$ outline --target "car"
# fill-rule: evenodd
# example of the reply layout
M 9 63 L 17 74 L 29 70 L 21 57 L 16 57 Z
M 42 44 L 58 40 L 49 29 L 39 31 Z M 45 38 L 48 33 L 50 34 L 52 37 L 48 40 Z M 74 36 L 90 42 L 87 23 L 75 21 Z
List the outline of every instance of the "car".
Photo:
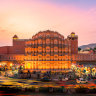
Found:
M 68 79 L 69 78 L 66 78 L 62 79 L 62 81 L 67 81 Z
M 79 83 L 88 83 L 88 80 L 82 79 L 84 78 L 82 78 L 76 79 L 76 82 Z
M 52 80 L 46 77 L 43 77 L 41 80 L 41 81 L 46 82 L 48 82 Z
M 60 81 L 57 79 L 53 79 L 53 81 Z
M 36 82 L 31 82 L 30 85 L 38 85 L 40 83 Z

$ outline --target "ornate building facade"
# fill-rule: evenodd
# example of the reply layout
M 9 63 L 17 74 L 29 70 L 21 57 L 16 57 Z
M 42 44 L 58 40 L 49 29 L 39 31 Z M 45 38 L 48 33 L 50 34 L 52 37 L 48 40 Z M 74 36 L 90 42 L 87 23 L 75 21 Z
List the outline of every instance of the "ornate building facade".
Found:
M 73 32 L 65 38 L 64 37 L 64 36 L 57 32 L 52 31 L 48 30 L 45 31 L 39 32 L 30 39 L 19 39 L 17 35 L 14 35 L 13 40 L 13 46 L 6 46 L 0 47 L 0 65 L 2 62 L 6 62 L 6 64 L 9 64 L 10 62 L 14 64 L 22 64 L 23 62 L 25 70 L 40 71 L 67 71 L 71 69 L 71 66 L 74 62 L 75 64 L 80 63 L 84 64 L 82 63 L 89 62 L 90 60 L 90 64 L 94 62 L 94 66 L 96 63 L 96 55 L 94 54 L 82 54 L 78 53 L 78 36 Z
M 79 37 L 75 36 L 75 33 L 71 33 L 71 34 L 66 40 L 63 35 L 62 35 L 57 32 L 52 31 L 48 30 L 46 31 L 40 32 L 32 37 L 32 39 L 30 39 L 30 40 L 26 42 L 25 55 L 26 53 L 25 65 L 25 69 L 40 70 L 38 71 L 42 70 L 46 70 L 50 71 L 55 70 L 62 71 L 67 70 L 71 68 L 71 56 L 72 52 L 77 54 L 78 52 L 78 45 L 77 47 L 78 42 L 78 38 Z M 74 49 L 73 51 L 73 46 L 71 49 L 71 42 L 75 48 Z M 75 42 L 75 43 L 73 42 L 74 40 Z M 77 43 L 76 41 L 77 39 Z

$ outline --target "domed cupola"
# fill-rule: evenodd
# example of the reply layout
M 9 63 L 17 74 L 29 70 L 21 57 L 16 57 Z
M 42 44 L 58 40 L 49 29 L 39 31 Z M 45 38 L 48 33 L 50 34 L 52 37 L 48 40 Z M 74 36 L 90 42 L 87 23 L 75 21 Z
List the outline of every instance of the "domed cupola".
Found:
M 71 35 L 71 37 L 75 37 L 75 32 L 72 32 Z
M 14 40 L 17 40 L 18 38 L 17 34 L 16 36 L 15 34 L 13 37 Z

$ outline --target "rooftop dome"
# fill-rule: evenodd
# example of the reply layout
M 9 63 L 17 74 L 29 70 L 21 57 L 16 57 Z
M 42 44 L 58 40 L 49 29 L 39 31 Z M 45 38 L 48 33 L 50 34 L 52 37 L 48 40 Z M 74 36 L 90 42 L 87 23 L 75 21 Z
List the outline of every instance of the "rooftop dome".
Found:
M 71 32 L 71 34 L 75 34 L 75 32 Z
M 14 34 L 13 39 L 18 39 L 18 37 L 19 36 L 15 35 Z

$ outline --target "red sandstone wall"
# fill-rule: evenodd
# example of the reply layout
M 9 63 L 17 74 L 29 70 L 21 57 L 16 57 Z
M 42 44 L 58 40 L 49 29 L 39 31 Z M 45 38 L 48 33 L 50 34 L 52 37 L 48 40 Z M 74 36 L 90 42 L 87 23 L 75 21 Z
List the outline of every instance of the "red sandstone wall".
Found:
M 25 41 L 15 40 L 13 40 L 13 52 L 11 53 L 16 54 L 24 54 L 25 52 Z
M 9 49 L 8 55 L 9 54 L 13 54 L 13 47 L 12 45 Z
M 2 46 L 4 47 L 0 47 L 0 54 L 8 54 L 8 50 L 10 46 Z
M 1 55 L 1 56 L 0 60 L 5 61 L 24 61 L 24 58 L 25 56 L 21 54 L 5 54 Z
M 73 54 L 72 56 L 72 60 L 75 61 L 96 61 L 96 55 L 92 54 L 94 55 L 90 54 Z
M 74 54 L 78 54 L 78 40 L 76 39 L 77 40 L 72 41 L 74 40 L 71 40 L 71 53 Z
M 0 47 L 0 54 L 24 54 L 25 52 L 25 41 L 15 40 L 13 40 L 13 46 L 6 46 Z

